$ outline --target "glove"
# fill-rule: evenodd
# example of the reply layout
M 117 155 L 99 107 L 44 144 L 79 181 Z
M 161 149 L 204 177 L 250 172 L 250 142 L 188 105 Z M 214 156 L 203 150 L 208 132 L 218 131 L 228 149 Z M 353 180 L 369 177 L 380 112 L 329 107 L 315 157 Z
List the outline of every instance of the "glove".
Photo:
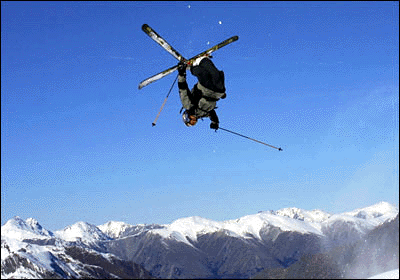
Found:
M 214 130 L 217 131 L 219 127 L 219 123 L 215 122 L 211 122 L 210 124 L 210 128 L 212 129 L 216 129 Z
M 186 64 L 182 62 L 179 62 L 178 65 L 178 72 L 180 76 L 186 76 Z

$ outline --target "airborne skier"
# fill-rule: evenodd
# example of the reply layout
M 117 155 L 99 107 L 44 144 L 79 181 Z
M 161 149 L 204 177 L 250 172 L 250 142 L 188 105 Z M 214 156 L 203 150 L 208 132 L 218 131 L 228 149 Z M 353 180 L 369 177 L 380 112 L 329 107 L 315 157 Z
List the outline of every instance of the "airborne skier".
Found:
M 179 63 L 178 70 L 179 74 L 178 79 L 178 85 L 180 97 L 184 110 L 182 117 L 186 126 L 194 126 L 197 122 L 197 120 L 205 117 L 209 117 L 211 121 L 210 128 L 217 130 L 219 127 L 219 120 L 215 110 L 217 100 L 226 98 L 224 79 L 224 72 L 217 69 L 211 60 L 207 57 L 201 57 L 196 59 L 190 69 L 192 74 L 197 77 L 198 81 L 194 86 L 192 90 L 190 90 L 186 81 L 186 73 L 187 65 L 183 63 Z
M 215 111 L 216 107 L 216 102 L 220 99 L 226 98 L 224 79 L 224 72 L 218 70 L 209 58 L 211 53 L 229 44 L 238 40 L 239 36 L 234 36 L 189 59 L 186 59 L 168 43 L 147 24 L 143 24 L 142 29 L 147 35 L 162 47 L 179 61 L 178 65 L 172 67 L 142 81 L 139 85 L 139 89 L 168 75 L 178 69 L 178 75 L 171 87 L 152 125 L 155 126 L 158 118 L 166 102 L 177 79 L 180 97 L 184 109 L 183 120 L 186 126 L 192 126 L 196 124 L 198 119 L 209 117 L 211 121 L 210 128 L 217 130 L 219 129 L 236 135 L 282 151 L 282 149 L 227 129 L 219 127 L 219 120 Z M 186 71 L 189 66 L 193 75 L 197 77 L 198 81 L 194 86 L 192 90 L 190 90 L 186 81 Z

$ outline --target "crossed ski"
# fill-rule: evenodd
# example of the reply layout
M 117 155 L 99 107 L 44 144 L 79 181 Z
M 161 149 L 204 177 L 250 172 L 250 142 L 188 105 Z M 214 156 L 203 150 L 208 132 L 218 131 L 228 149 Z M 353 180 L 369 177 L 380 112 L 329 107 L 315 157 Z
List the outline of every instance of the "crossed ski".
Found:
M 205 56 L 210 56 L 211 53 L 237 40 L 238 40 L 238 36 L 234 36 L 224 41 L 201 53 L 189 59 L 186 59 L 177 51 L 149 26 L 147 24 L 143 24 L 142 29 L 146 34 L 162 47 L 179 61 L 184 63 L 188 66 L 192 64 L 197 58 Z M 155 75 L 151 77 L 146 79 L 139 84 L 139 89 L 143 88 L 143 87 L 164 77 L 175 71 L 179 67 L 176 65 Z

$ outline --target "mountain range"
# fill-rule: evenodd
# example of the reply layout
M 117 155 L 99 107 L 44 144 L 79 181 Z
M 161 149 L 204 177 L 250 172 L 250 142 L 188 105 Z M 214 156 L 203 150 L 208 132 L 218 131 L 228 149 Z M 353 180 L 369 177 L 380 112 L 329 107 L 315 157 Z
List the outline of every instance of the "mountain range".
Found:
M 29 218 L 24 220 L 16 216 L 1 227 L 1 278 L 235 278 L 267 277 L 289 278 L 304 275 L 304 269 L 308 264 L 323 263 L 318 269 L 334 266 L 335 272 L 328 275 L 338 278 L 354 275 L 363 277 L 398 268 L 398 254 L 392 252 L 398 247 L 398 209 L 389 203 L 381 202 L 372 206 L 340 214 L 331 214 L 318 209 L 312 211 L 295 208 L 287 208 L 276 211 L 264 211 L 229 221 L 215 221 L 199 217 L 189 217 L 178 219 L 170 224 L 132 225 L 122 222 L 111 221 L 97 227 L 83 221 L 54 232 L 44 229 L 35 219 Z M 374 263 L 374 269 L 361 270 L 356 267 L 366 258 Z M 394 239 L 397 235 L 397 244 Z

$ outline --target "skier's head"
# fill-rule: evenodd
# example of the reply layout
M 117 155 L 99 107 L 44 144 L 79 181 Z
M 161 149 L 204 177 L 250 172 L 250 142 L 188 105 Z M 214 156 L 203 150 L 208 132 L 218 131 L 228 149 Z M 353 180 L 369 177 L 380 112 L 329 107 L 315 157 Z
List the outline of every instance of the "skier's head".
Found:
M 189 110 L 185 110 L 182 116 L 184 124 L 189 127 L 193 126 L 197 123 L 197 119 L 194 115 L 190 115 L 188 111 Z

